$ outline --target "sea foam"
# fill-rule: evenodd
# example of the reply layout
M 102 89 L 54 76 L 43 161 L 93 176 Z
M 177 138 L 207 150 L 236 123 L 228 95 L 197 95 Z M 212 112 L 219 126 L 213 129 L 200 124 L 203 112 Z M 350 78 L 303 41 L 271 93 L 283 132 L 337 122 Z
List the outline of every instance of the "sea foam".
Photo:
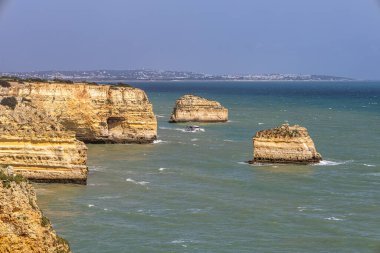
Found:
M 340 221 L 344 220 L 339 218 L 333 217 L 327 217 L 329 218 L 325 218 L 325 220 L 336 221 Z
M 314 164 L 316 166 L 335 166 L 345 164 L 352 162 L 351 160 L 349 161 L 333 161 L 323 160 L 318 163 Z
M 143 181 L 136 181 L 130 178 L 127 178 L 126 181 L 132 183 L 136 184 L 137 185 L 141 185 L 143 186 L 148 184 L 151 182 Z
M 154 140 L 153 143 L 154 144 L 167 143 L 167 141 L 159 140 Z

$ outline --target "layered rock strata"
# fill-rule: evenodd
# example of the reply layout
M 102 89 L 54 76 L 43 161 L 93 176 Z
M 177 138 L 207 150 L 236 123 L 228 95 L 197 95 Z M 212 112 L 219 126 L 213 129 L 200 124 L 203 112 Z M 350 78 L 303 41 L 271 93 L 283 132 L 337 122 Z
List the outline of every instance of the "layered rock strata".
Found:
M 88 169 L 86 165 L 87 157 L 87 148 L 83 142 L 76 140 L 74 132 L 64 130 L 62 126 L 39 109 L 36 109 L 27 102 L 22 102 L 22 98 L 7 97 L 0 100 L 0 165 L 8 166 L 9 165 L 14 168 L 14 172 L 34 181 L 45 182 L 56 182 L 85 184 L 87 179 Z
M 71 130 L 75 132 L 78 139 L 88 143 L 150 143 L 157 138 L 157 121 L 151 105 L 145 92 L 140 89 L 124 86 L 99 85 L 95 84 L 83 83 L 41 82 L 31 81 L 8 81 L 9 85 L 0 86 L 0 96 L 6 97 L 11 96 L 23 97 L 25 99 L 30 101 L 36 107 L 46 111 L 50 115 L 58 120 L 67 130 Z
M 33 187 L 19 176 L 6 175 L 0 171 L 0 252 L 37 253 L 69 253 L 71 252 L 67 241 L 57 235 L 48 219 L 42 213 L 36 203 L 36 195 Z
M 177 122 L 224 122 L 228 121 L 228 109 L 222 106 L 219 102 L 206 99 L 198 96 L 190 95 L 185 95 L 177 100 L 170 119 L 170 122 L 174 123 Z
M 317 163 L 321 161 L 322 159 L 321 155 L 317 152 L 313 141 L 309 135 L 307 129 L 298 125 L 290 126 L 288 124 L 284 124 L 276 128 L 260 131 L 253 137 L 253 156 L 254 158 L 252 162 L 257 163 L 298 163 L 302 164 Z

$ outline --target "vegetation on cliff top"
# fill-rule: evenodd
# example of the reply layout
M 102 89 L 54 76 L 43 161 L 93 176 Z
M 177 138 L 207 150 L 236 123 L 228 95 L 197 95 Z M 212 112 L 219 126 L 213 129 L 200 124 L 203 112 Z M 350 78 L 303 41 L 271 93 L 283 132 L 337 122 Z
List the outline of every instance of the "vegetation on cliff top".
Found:
M 257 132 L 255 136 L 257 138 L 276 138 L 280 137 L 285 138 L 291 138 L 302 137 L 302 133 L 299 128 L 301 128 L 297 125 L 293 126 L 289 126 L 289 124 L 284 124 L 276 128 L 264 130 Z
M 9 88 L 11 85 L 8 81 L 4 80 L 0 80 L 0 86 L 5 88 Z
M 6 106 L 13 110 L 15 109 L 18 103 L 16 98 L 14 97 L 6 97 L 2 99 L 1 98 L 0 105 Z
M 101 85 L 100 83 L 87 81 L 77 81 L 75 82 L 71 80 L 56 78 L 52 79 L 32 78 L 23 78 L 12 76 L 1 76 L 0 79 L 0 86 L 6 88 L 12 87 L 11 86 L 10 82 L 16 82 L 20 84 L 29 83 L 36 83 L 34 82 L 41 83 L 54 83 L 69 84 L 84 83 L 90 85 Z M 134 87 L 126 83 L 118 82 L 120 83 L 115 84 L 111 84 L 112 88 L 115 87 Z
M 19 184 L 23 182 L 27 182 L 27 179 L 22 176 L 17 174 L 15 175 L 7 175 L 1 168 L 0 170 L 0 181 L 2 181 L 3 187 L 9 188 L 11 184 L 11 182 L 15 182 L 15 183 Z

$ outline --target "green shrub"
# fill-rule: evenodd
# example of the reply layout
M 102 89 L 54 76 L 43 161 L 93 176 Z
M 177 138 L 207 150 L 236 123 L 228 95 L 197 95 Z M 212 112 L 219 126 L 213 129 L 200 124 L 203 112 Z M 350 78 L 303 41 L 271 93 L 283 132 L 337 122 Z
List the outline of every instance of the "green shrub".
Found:
M 0 80 L 0 86 L 6 88 L 12 87 L 11 86 L 11 85 L 8 81 L 4 80 Z
M 124 83 L 120 82 L 116 84 L 116 86 L 121 87 L 133 87 L 131 85 Z
M 10 187 L 11 183 L 11 182 L 15 182 L 15 183 L 19 184 L 23 182 L 27 182 L 27 179 L 20 175 L 10 176 L 12 175 L 6 175 L 1 169 L 0 172 L 0 181 L 2 181 L 3 187 L 8 188 Z
M 55 77 L 52 81 L 58 83 L 71 84 L 75 83 L 71 80 L 68 80 L 56 78 Z
M 42 216 L 41 221 L 41 225 L 44 227 L 48 227 L 46 226 L 50 225 L 50 221 L 46 216 Z
M 6 97 L 2 99 L 0 103 L 1 105 L 6 106 L 12 109 L 13 110 L 14 110 L 18 103 L 16 98 L 14 97 Z
M 89 85 L 99 85 L 99 84 L 95 82 L 83 81 L 83 83 L 85 83 Z
M 48 82 L 48 80 L 39 78 L 28 78 L 23 80 L 26 82 Z

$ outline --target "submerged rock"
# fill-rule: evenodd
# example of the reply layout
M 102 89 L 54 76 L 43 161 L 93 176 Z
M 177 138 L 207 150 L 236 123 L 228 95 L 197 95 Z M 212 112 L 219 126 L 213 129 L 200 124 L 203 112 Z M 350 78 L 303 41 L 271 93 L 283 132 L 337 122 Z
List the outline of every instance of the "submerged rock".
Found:
M 13 101 L 14 109 L 5 105 L 0 105 L 0 165 L 5 166 L 12 166 L 14 174 L 19 174 L 33 181 L 46 182 L 65 182 L 85 184 L 87 179 L 88 169 L 86 165 L 87 159 L 87 148 L 83 142 L 76 140 L 74 132 L 65 130 L 56 120 L 50 117 L 40 110 L 35 108 L 28 103 L 22 101 L 22 98 L 8 99 L 5 101 Z
M 88 83 L 65 83 L 56 81 L 20 80 L 18 81 L 8 81 L 9 85 L 4 86 L 0 86 L 0 97 L 9 97 L 11 96 L 22 97 L 30 102 L 35 107 L 45 111 L 50 115 L 58 120 L 67 130 L 71 130 L 75 132 L 78 139 L 88 143 L 151 143 L 156 139 L 157 133 L 157 121 L 153 111 L 152 105 L 149 101 L 147 96 L 143 90 L 123 85 L 100 85 Z
M 309 135 L 307 129 L 298 125 L 290 126 L 288 124 L 284 124 L 276 128 L 260 131 L 253 137 L 253 145 L 254 149 L 253 154 L 254 159 L 253 159 L 252 163 L 299 163 L 303 164 L 316 163 L 320 162 L 322 159 L 321 155 L 317 152 L 313 141 Z
M 176 101 L 176 103 L 169 122 L 175 123 L 176 122 L 224 122 L 228 121 L 228 109 L 222 106 L 219 102 L 206 99 L 198 96 L 190 95 L 184 95 Z
M 71 253 L 70 248 L 66 240 L 58 236 L 54 230 L 48 218 L 43 215 L 36 203 L 36 195 L 33 188 L 26 180 L 19 176 L 8 175 L 0 170 L 0 252 L 8 252 L 29 253 L 34 252 L 39 253 L 52 252 Z

